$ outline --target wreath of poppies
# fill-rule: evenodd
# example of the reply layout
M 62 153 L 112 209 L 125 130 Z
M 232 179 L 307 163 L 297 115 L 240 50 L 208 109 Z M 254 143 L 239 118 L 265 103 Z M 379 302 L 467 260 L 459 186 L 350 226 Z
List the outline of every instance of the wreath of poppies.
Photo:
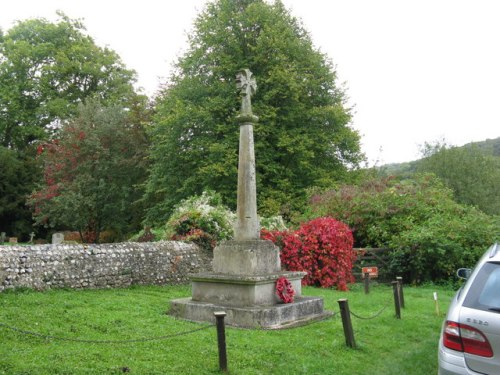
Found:
M 295 300 L 294 299 L 295 292 L 290 281 L 285 277 L 280 277 L 276 282 L 276 293 L 279 298 L 285 303 L 291 303 Z

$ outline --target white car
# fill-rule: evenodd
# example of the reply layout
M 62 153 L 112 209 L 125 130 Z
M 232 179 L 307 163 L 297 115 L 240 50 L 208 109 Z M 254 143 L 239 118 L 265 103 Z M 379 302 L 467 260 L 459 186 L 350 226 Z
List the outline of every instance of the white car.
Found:
M 466 269 L 461 269 L 456 273 L 467 280 L 463 287 L 457 292 L 451 303 L 440 337 L 438 355 L 438 375 L 467 375 L 481 374 L 500 375 L 500 245 L 497 243 L 490 247 L 477 264 L 473 271 Z

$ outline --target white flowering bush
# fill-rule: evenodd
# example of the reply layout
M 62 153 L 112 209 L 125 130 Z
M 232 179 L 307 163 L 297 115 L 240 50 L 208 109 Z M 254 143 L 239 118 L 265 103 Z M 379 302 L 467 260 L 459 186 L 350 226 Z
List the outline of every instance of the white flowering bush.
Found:
M 283 217 L 278 215 L 279 216 L 274 216 L 266 218 L 264 217 L 260 218 L 260 222 L 261 228 L 266 229 L 269 231 L 286 231 L 288 228 L 285 223 L 283 219 Z
M 175 209 L 166 225 L 165 239 L 192 241 L 207 249 L 213 249 L 219 241 L 232 238 L 233 234 L 233 227 L 235 219 L 235 214 L 222 204 L 221 196 L 212 191 L 204 191 L 201 196 L 193 196 L 182 201 Z

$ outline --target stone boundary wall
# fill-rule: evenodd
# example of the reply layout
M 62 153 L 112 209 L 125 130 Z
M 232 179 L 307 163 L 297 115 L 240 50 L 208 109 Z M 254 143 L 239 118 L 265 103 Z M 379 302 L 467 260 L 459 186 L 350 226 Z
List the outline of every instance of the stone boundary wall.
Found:
M 211 256 L 194 244 L 172 241 L 161 241 L 159 242 L 103 244 L 99 245 L 81 244 L 36 245 L 30 246 L 0 246 L 0 291 L 21 287 L 43 290 L 54 288 L 119 288 L 136 284 L 159 285 L 188 283 L 188 273 L 197 273 L 211 270 Z

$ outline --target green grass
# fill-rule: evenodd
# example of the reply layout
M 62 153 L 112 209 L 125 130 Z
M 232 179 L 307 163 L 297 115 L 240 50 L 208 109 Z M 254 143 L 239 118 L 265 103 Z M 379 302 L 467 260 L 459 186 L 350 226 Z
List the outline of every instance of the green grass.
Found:
M 338 298 L 348 298 L 351 312 L 368 318 L 388 306 L 376 319 L 364 320 L 352 317 L 357 349 L 346 348 L 340 316 L 298 328 L 274 331 L 237 329 L 226 327 L 228 366 L 231 374 L 358 374 L 409 375 L 435 374 L 437 370 L 437 345 L 441 323 L 454 291 L 431 286 L 405 289 L 406 308 L 402 310 L 402 320 L 395 319 L 392 288 L 384 285 L 374 286 L 369 295 L 365 295 L 361 285 L 354 285 L 349 293 L 305 287 L 302 294 L 324 297 L 326 310 L 338 311 Z M 205 327 L 203 325 L 176 320 L 165 314 L 169 300 L 190 295 L 190 286 L 171 287 L 135 287 L 128 289 L 90 290 L 83 291 L 61 290 L 40 293 L 27 290 L 0 294 L 0 323 L 46 335 L 93 340 L 124 340 L 164 336 Z M 198 374 L 219 374 L 215 327 L 163 340 L 126 344 L 106 343 L 83 343 L 36 337 L 0 327 L 0 374 Z M 441 315 L 437 317 L 432 294 L 436 290 L 440 298 Z

